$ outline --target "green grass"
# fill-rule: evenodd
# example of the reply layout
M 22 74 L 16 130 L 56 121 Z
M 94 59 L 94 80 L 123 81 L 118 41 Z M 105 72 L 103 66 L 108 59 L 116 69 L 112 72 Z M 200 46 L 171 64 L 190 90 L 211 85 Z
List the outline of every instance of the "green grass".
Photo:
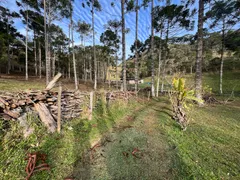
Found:
M 0 79 L 0 91 L 9 91 L 14 92 L 21 90 L 35 89 L 40 90 L 45 88 L 45 84 L 43 80 L 36 79 L 35 81 L 31 80 L 32 81 L 26 81 L 22 79 L 21 80 L 17 79 L 16 80 L 12 79 Z
M 226 94 L 231 94 L 232 90 L 233 91 L 236 93 L 234 94 L 240 96 L 240 71 L 233 71 L 235 72 L 226 71 L 223 75 L 223 93 Z M 219 73 L 203 73 L 203 78 L 202 83 L 203 81 L 203 87 L 210 86 L 208 87 L 212 88 L 213 93 L 219 94 Z M 187 79 L 188 86 L 194 88 L 194 74 L 191 75 L 189 74 L 183 76 Z M 150 83 L 151 81 L 151 77 L 148 77 L 144 79 L 144 83 L 139 85 L 140 88 L 151 87 Z M 165 85 L 165 89 L 167 85 L 168 88 L 169 87 L 169 83 L 171 83 L 172 76 L 168 76 L 166 77 L 167 81 L 164 81 Z
M 159 114 L 159 124 L 160 130 L 168 134 L 170 144 L 176 146 L 177 160 L 175 164 L 177 165 L 175 170 L 177 171 L 180 179 L 240 179 L 240 138 L 239 134 L 240 124 L 240 105 L 239 107 L 240 100 L 238 99 L 237 101 L 227 105 L 219 105 L 200 107 L 202 108 L 196 107 L 189 112 L 190 124 L 188 128 L 185 132 L 180 131 L 176 123 L 170 118 L 168 114 L 171 114 L 165 101 L 159 105 L 159 109 L 164 109 Z
M 240 72 L 224 72 L 223 77 L 223 92 L 224 94 L 228 94 L 232 92 L 234 90 L 239 96 L 240 94 Z M 204 74 L 203 79 L 203 85 L 209 85 L 212 89 L 214 93 L 218 93 L 219 91 L 219 74 L 217 73 L 215 74 L 211 73 L 207 73 L 209 74 Z

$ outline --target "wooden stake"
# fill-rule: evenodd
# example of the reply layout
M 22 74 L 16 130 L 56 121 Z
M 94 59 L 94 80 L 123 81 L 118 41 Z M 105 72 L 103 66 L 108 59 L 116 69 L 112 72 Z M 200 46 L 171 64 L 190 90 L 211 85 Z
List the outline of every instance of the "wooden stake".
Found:
M 61 130 L 61 102 L 62 88 L 61 83 L 59 83 L 58 99 L 58 109 L 57 124 L 57 130 L 59 134 Z
M 148 102 L 150 99 L 150 91 L 148 91 Z
M 54 87 L 56 83 L 62 75 L 63 74 L 59 73 L 55 76 L 54 77 L 52 80 L 53 81 L 50 81 L 45 90 L 50 90 Z
M 92 120 L 92 116 L 93 106 L 93 92 L 90 92 L 90 97 L 89 110 L 89 120 Z

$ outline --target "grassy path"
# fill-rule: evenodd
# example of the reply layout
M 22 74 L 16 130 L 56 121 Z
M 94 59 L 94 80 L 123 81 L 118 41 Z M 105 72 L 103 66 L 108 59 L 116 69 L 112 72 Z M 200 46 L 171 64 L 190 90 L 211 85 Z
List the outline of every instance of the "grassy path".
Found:
M 115 125 L 112 131 L 102 137 L 100 143 L 92 150 L 88 152 L 75 168 L 73 174 L 76 179 L 100 179 L 104 180 L 117 179 L 180 179 L 239 179 L 240 170 L 239 166 L 240 152 L 240 138 L 239 133 L 240 121 L 240 112 L 239 99 L 233 102 L 225 105 L 213 105 L 202 107 L 203 108 L 195 107 L 188 114 L 191 121 L 187 131 L 182 132 L 177 125 L 171 118 L 171 111 L 169 103 L 166 97 L 158 100 L 154 100 L 123 119 Z
M 172 157 L 173 152 L 171 147 L 169 147 L 166 136 L 159 130 L 158 113 L 153 107 L 157 106 L 157 102 L 153 102 L 146 107 L 137 111 L 130 116 L 124 118 L 121 122 L 115 126 L 111 132 L 103 136 L 100 143 L 92 150 L 85 154 L 84 158 L 76 165 L 73 175 L 76 179 L 173 179 L 172 166 Z

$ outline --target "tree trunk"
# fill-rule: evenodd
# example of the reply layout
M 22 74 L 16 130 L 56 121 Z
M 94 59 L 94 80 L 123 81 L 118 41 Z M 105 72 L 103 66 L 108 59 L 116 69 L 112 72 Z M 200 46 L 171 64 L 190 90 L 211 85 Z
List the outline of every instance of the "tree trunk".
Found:
M 72 32 L 71 30 L 72 38 L 72 47 L 73 61 L 74 76 L 75 86 L 76 91 L 78 88 L 78 83 L 77 76 L 76 65 L 75 54 L 74 47 L 73 32 L 73 24 L 72 15 L 71 17 L 71 26 Z
M 89 72 L 90 70 L 89 75 L 90 81 L 92 81 L 92 56 L 89 61 Z
M 136 0 L 136 5 L 135 9 L 136 13 L 136 25 L 135 40 L 135 92 L 139 91 L 138 90 L 138 43 L 137 45 L 138 37 L 138 0 Z
M 60 59 L 57 55 L 56 59 L 57 57 L 56 61 L 57 59 L 58 65 L 58 69 L 57 67 L 58 70 L 56 71 L 60 72 L 62 70 L 64 73 L 65 71 L 65 68 L 63 68 L 63 70 L 60 68 Z M 63 47 L 61 44 L 59 51 L 60 49 L 60 53 L 63 53 Z M 67 74 L 68 74 L 66 71 L 65 75 L 66 73 L 66 76 L 63 77 L 67 78 Z
M 37 77 L 38 70 L 37 65 L 37 53 L 36 42 L 35 31 L 34 34 L 34 58 L 35 62 L 34 60 L 35 75 Z
M 48 56 L 47 54 L 48 58 L 49 67 L 48 71 L 49 69 L 48 75 L 49 73 L 49 80 L 51 80 L 52 71 L 51 62 L 51 57 L 52 59 L 51 54 L 51 33 L 49 30 L 47 34 L 48 51 Z M 48 8 L 48 29 L 50 29 L 52 20 L 51 13 L 51 1 L 48 1 L 48 5 L 49 3 Z
M 195 94 L 197 98 L 202 98 L 202 67 L 203 49 L 203 24 L 204 8 L 204 4 L 203 0 L 199 0 L 199 5 L 198 22 L 198 28 L 197 49 L 196 65 L 195 82 Z
M 165 44 L 166 44 L 164 57 L 163 60 L 163 66 L 162 77 L 161 92 L 162 94 L 164 90 L 165 71 L 166 73 L 166 65 L 168 57 L 168 42 L 169 30 L 169 26 L 170 22 L 168 20 L 167 27 L 166 37 Z
M 97 63 L 96 56 L 95 41 L 95 29 L 94 24 L 95 26 L 94 21 L 94 0 L 93 0 L 92 5 L 92 20 L 93 36 L 93 48 L 94 64 L 94 90 L 98 89 L 97 88 Z
M 38 44 L 40 45 L 38 45 L 39 51 L 39 77 L 41 80 L 42 76 L 42 66 L 41 53 L 41 47 L 40 40 Z
M 55 75 L 55 71 L 56 67 L 55 65 L 56 59 L 56 54 L 54 50 L 54 55 L 52 63 L 52 77 L 56 76 Z
M 7 55 L 8 59 L 7 73 L 8 74 L 10 74 L 11 66 L 10 53 L 10 48 L 9 35 L 9 26 L 8 21 L 9 17 L 7 20 L 7 35 L 8 49 L 8 57 Z
M 151 15 L 151 91 L 152 97 L 155 97 L 155 93 L 154 82 L 154 57 L 153 59 L 154 51 L 154 33 L 153 20 L 153 16 L 154 4 L 154 0 L 152 0 Z
M 87 57 L 85 49 L 85 42 L 84 44 L 84 52 L 83 56 L 84 60 L 84 80 L 85 84 L 87 80 L 87 75 L 88 77 L 87 72 L 87 68 L 88 70 L 87 65 Z
M 97 71 L 98 69 L 97 74 L 97 79 L 100 80 L 101 80 L 101 73 L 100 70 L 101 72 L 100 66 L 101 68 L 100 63 L 101 62 L 97 62 Z
M 167 63 L 166 60 L 166 53 L 168 52 L 165 52 L 165 55 L 163 63 L 162 77 L 161 91 L 162 94 L 164 90 L 164 83 L 165 77 L 166 63 Z M 167 51 L 167 47 L 166 50 L 164 51 Z
M 157 98 L 159 95 L 159 90 L 160 80 L 161 66 L 161 61 L 162 47 L 162 26 L 160 32 L 160 36 L 159 51 L 159 55 L 158 70 L 157 81 L 156 96 Z
M 125 48 L 126 50 L 125 45 L 125 19 L 124 8 L 125 0 L 121 0 L 121 8 L 122 24 L 122 56 L 123 72 L 123 91 L 126 91 L 127 90 L 126 83 L 126 55 Z
M 49 82 L 50 74 L 50 59 L 48 57 L 48 42 L 47 33 L 47 29 L 46 22 L 47 24 L 46 19 L 46 0 L 44 0 L 44 26 L 45 42 L 45 57 L 46 73 L 46 86 Z
M 118 50 L 117 43 L 115 43 L 115 51 L 116 49 L 115 56 L 116 61 L 115 59 L 116 63 L 116 79 L 115 77 L 116 81 L 116 88 L 118 91 L 118 57 L 117 52 Z M 117 36 L 118 32 L 117 29 L 115 29 L 115 33 Z
M 168 20 L 167 23 L 166 37 L 165 44 L 166 44 L 164 57 L 163 60 L 163 64 L 162 77 L 161 92 L 162 94 L 164 90 L 165 71 L 166 73 L 166 64 L 168 60 L 168 41 L 170 24 L 170 20 Z M 167 0 L 166 2 L 168 7 L 169 6 L 171 5 L 171 0 Z
M 71 55 L 70 50 L 70 45 L 71 43 L 70 38 L 71 40 L 70 31 L 70 27 L 71 27 L 69 23 L 69 45 L 68 49 L 69 47 L 68 51 L 69 49 L 68 63 L 68 77 L 70 80 L 71 76 L 71 56 L 70 53 Z
M 25 49 L 25 80 L 28 80 L 28 6 L 27 8 L 27 15 L 26 30 L 26 41 L 25 44 L 26 42 Z
M 107 74 L 106 75 L 108 79 L 109 89 L 110 87 L 111 82 L 110 79 L 110 72 L 109 74 L 110 62 L 109 57 L 107 57 L 107 65 L 106 69 L 107 67 L 106 71 L 107 69 Z
M 11 67 L 11 68 L 14 72 L 15 68 L 14 63 Z M 13 53 L 14 55 L 13 49 L 11 53 L 11 58 L 9 59 L 13 59 Z
M 86 72 L 86 59 L 84 55 L 83 56 L 83 64 L 84 76 L 84 80 L 85 84 L 87 79 L 85 78 L 87 77 Z
M 225 19 L 223 19 L 222 33 L 222 37 L 221 52 L 221 57 L 220 72 L 220 85 L 219 83 L 220 89 L 220 94 L 223 94 L 222 85 L 222 81 L 223 81 L 222 77 L 223 79 L 223 70 L 224 56 L 223 58 L 224 54 L 224 46 L 225 32 Z

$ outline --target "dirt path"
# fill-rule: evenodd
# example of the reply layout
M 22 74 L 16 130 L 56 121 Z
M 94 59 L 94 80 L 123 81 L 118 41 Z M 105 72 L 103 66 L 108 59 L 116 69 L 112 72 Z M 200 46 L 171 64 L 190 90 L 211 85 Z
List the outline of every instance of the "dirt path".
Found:
M 157 111 L 153 107 L 157 108 L 157 102 L 133 113 L 131 116 L 125 117 L 123 121 L 114 127 L 112 132 L 102 137 L 101 142 L 94 147 L 84 157 L 76 166 L 73 175 L 76 179 L 132 179 L 130 180 L 138 179 L 173 179 L 172 170 L 172 151 L 168 144 L 166 136 L 160 131 Z

